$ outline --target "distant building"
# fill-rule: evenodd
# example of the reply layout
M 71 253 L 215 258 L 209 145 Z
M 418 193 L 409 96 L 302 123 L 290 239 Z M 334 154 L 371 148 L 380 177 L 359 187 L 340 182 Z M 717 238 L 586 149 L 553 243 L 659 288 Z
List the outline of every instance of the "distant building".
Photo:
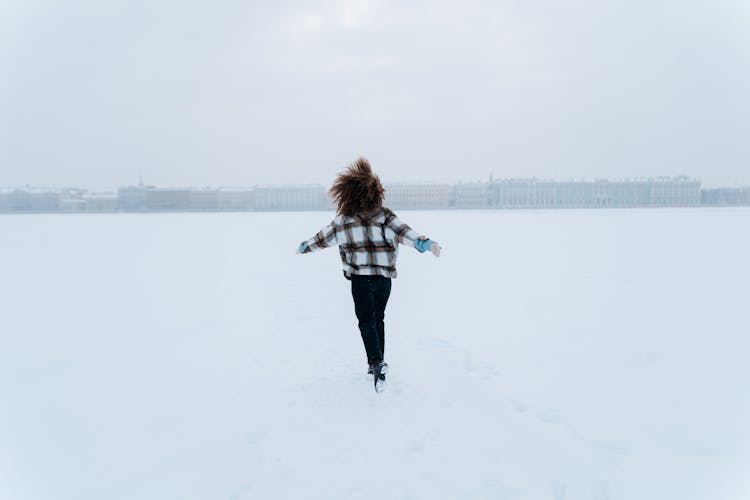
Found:
M 147 210 L 147 188 L 140 186 L 130 186 L 126 187 L 122 187 L 118 189 L 118 206 L 120 210 L 127 211 L 143 211 Z
M 384 204 L 390 208 L 395 209 L 443 209 L 449 207 L 450 191 L 450 186 L 446 184 L 394 184 L 385 186 L 385 193 Z
M 290 210 L 321 210 L 328 207 L 326 188 L 320 185 L 283 185 L 281 186 L 259 186 L 255 188 L 255 209 L 265 211 Z
M 60 194 L 54 191 L 45 189 L 29 189 L 31 211 L 38 212 L 51 212 L 59 210 L 60 200 Z
M 204 188 L 202 189 L 193 189 L 189 190 L 188 203 L 190 210 L 207 211 L 211 211 L 218 210 L 219 205 L 218 202 L 218 189 Z
M 26 191 L 18 189 L 2 189 L 0 192 L 0 209 L 4 212 L 24 212 L 29 211 L 31 206 L 30 201 L 30 196 Z
M 651 206 L 690 206 L 699 205 L 701 201 L 700 182 L 683 176 L 678 177 L 660 177 L 651 182 Z
M 492 181 L 489 187 L 490 191 L 490 203 L 493 208 L 543 208 L 555 206 L 557 202 L 558 190 L 555 182 L 532 179 L 508 179 Z
M 181 211 L 190 209 L 190 190 L 185 188 L 151 188 L 146 190 L 147 208 L 153 211 Z
M 449 200 L 449 206 L 451 207 L 468 209 L 487 208 L 491 206 L 492 197 L 491 184 L 483 182 L 474 182 L 470 183 L 459 183 L 454 185 Z
M 603 201 L 603 206 L 620 207 L 637 207 L 648 206 L 651 202 L 651 181 L 647 180 L 619 180 L 615 181 L 599 181 L 600 185 L 603 186 L 606 193 L 600 201 Z
M 0 190 L 0 211 L 15 213 L 32 212 L 54 212 L 59 211 L 61 198 L 59 192 L 52 190 L 41 188 L 28 188 L 24 189 L 8 189 Z
M 92 193 L 90 194 L 83 195 L 81 200 L 84 204 L 84 209 L 88 212 L 113 212 L 117 211 L 119 206 L 118 195 L 114 193 Z
M 560 207 L 565 208 L 587 208 L 595 206 L 596 192 L 601 197 L 601 188 L 597 190 L 594 183 L 582 181 L 570 180 L 556 185 L 556 195 Z
M 700 182 L 683 177 L 663 177 L 658 179 L 624 180 L 616 180 L 598 179 L 594 181 L 558 181 L 531 179 L 509 179 L 494 181 L 490 185 L 491 205 L 496 208 L 572 208 L 670 206 L 691 206 L 700 204 Z
M 131 186 L 118 189 L 118 205 L 121 210 L 128 211 L 179 211 L 190 210 L 191 190 L 186 188 L 159 188 L 152 186 Z
M 87 208 L 87 202 L 82 198 L 62 198 L 60 201 L 60 205 L 59 210 L 62 212 L 85 212 Z M 115 204 L 117 201 L 115 198 Z
M 729 206 L 750 205 L 750 187 L 744 188 L 721 188 L 703 189 L 701 193 L 701 204 L 711 206 Z
M 217 209 L 221 211 L 249 211 L 255 209 L 255 191 L 251 188 L 221 188 L 217 190 Z

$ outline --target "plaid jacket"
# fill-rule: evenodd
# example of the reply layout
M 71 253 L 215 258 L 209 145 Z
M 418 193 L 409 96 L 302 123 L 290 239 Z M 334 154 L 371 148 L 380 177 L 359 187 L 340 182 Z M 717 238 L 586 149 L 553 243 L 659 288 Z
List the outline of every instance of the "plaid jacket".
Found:
M 392 278 L 397 277 L 396 264 L 399 243 L 407 244 L 421 251 L 414 242 L 428 239 L 416 232 L 403 222 L 388 208 L 380 208 L 365 216 L 347 216 L 337 215 L 332 222 L 307 241 L 301 243 L 302 253 L 307 253 L 338 244 L 344 273 L 347 278 L 353 274 L 362 275 L 380 275 Z

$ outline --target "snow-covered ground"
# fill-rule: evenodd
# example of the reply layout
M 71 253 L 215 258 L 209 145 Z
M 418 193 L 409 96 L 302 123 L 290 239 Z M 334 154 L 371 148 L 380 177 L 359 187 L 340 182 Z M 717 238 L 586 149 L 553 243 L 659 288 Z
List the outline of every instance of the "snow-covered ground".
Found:
M 642 210 L 401 212 L 401 219 L 444 245 L 441 259 L 403 247 L 386 317 L 386 355 L 391 367 L 387 392 L 376 395 L 368 378 L 349 289 L 335 249 L 297 256 L 294 248 L 330 220 L 330 213 L 138 214 L 0 216 L 0 499 L 359 499 L 742 500 L 750 498 L 750 263 L 750 209 L 646 209 Z

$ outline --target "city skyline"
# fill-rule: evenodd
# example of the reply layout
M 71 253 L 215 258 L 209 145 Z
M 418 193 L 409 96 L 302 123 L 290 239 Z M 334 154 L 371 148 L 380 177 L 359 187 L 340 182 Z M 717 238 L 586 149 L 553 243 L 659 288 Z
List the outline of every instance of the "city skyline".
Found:
M 602 179 L 595 180 L 489 179 L 485 182 L 449 183 L 386 183 L 383 204 L 394 209 L 428 209 L 601 208 L 678 207 L 750 205 L 750 188 L 704 188 L 698 180 L 684 176 L 664 177 L 622 180 Z M 242 187 L 173 187 L 138 184 L 121 187 L 115 192 L 95 192 L 82 188 L 49 189 L 43 188 L 0 188 L 0 213 L 71 212 L 152 212 L 175 211 L 273 211 L 332 210 L 336 206 L 327 188 L 320 184 L 298 184 L 258 185 Z

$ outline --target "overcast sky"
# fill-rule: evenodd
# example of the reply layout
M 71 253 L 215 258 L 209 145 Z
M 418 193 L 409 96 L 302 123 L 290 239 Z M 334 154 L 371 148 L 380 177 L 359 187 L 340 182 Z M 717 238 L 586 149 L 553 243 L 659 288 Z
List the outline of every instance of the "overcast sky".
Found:
M 0 186 L 81 186 L 104 190 L 137 182 L 139 176 L 152 185 L 211 186 L 301 182 L 328 184 L 342 166 L 361 154 L 368 157 L 384 182 L 455 182 L 499 177 L 610 178 L 685 174 L 702 179 L 705 185 L 750 185 L 750 3 L 746 1 L 635 0 L 395 1 L 204 1 L 0 0 Z

